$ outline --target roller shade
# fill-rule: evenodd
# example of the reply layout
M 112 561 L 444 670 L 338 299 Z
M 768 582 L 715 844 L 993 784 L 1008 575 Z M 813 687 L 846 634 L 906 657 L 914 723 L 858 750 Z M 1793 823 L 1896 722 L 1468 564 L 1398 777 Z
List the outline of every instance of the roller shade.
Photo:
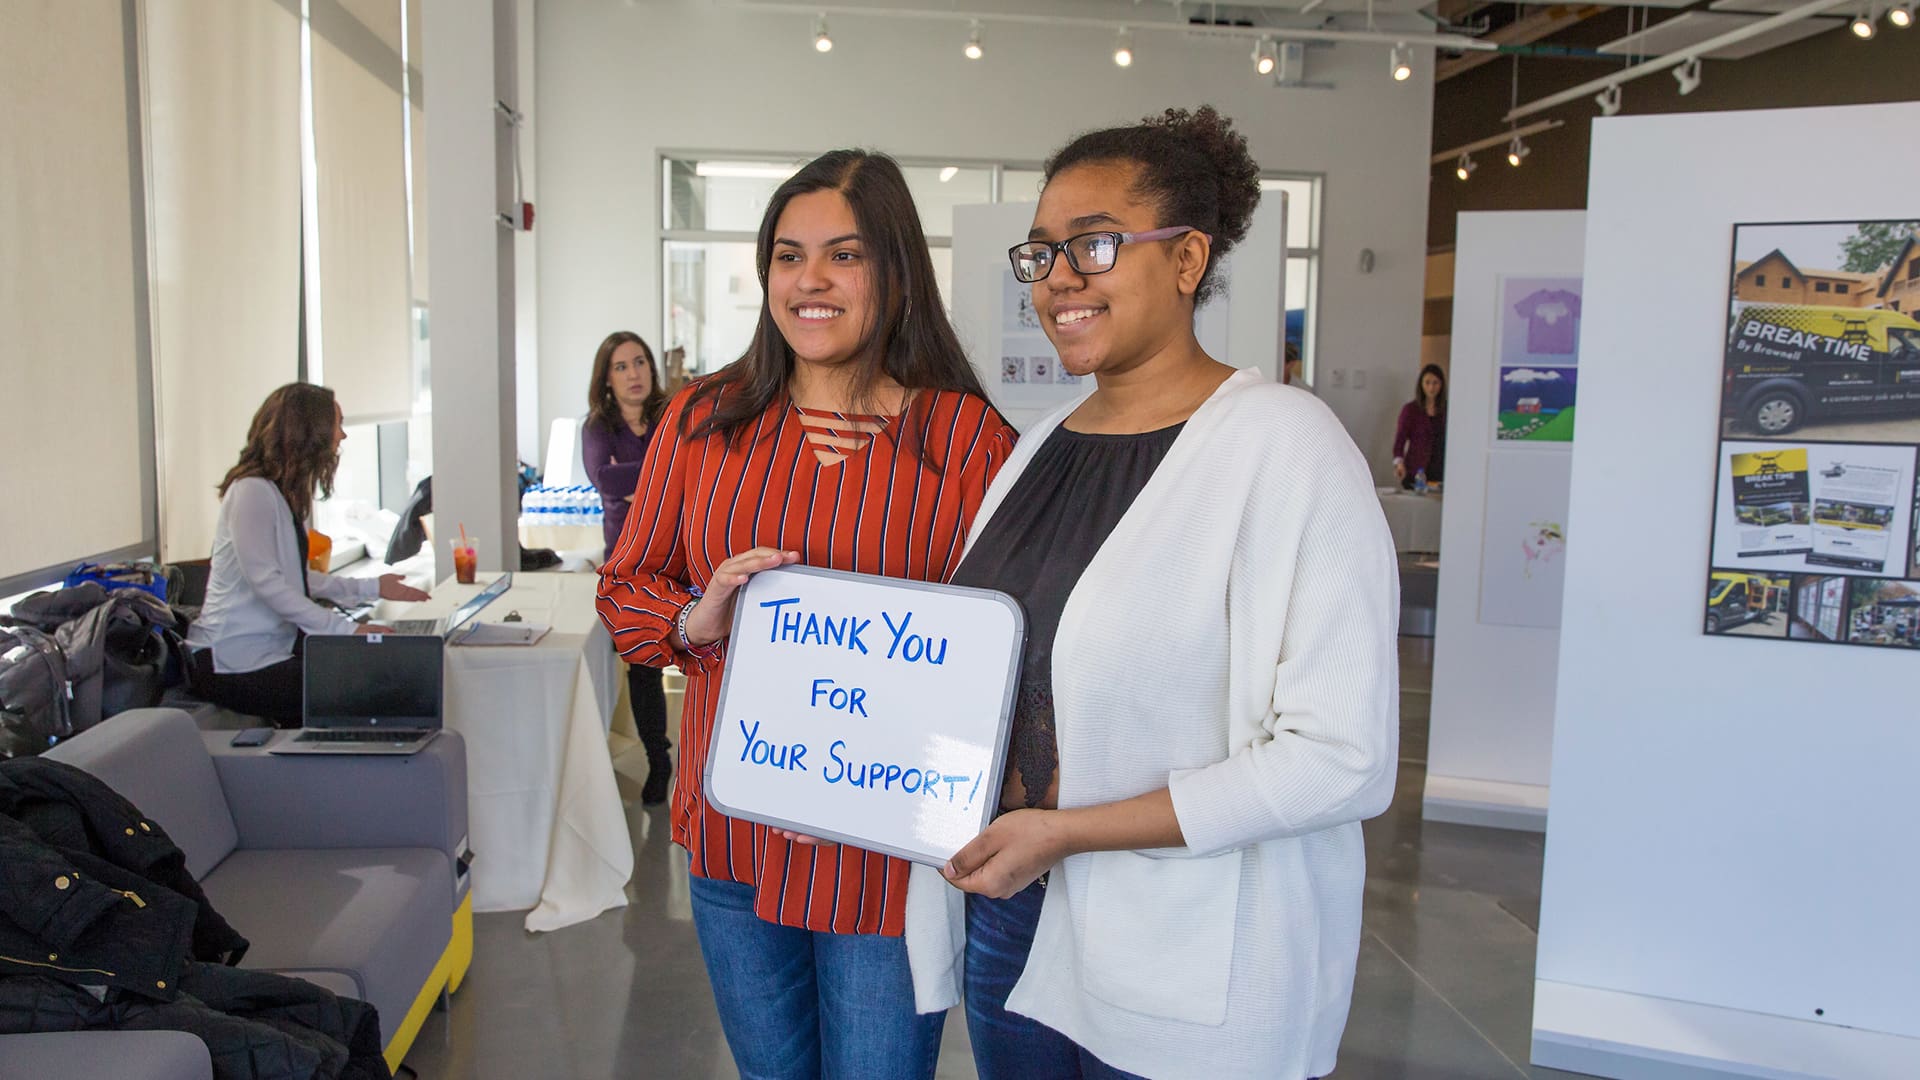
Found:
M 404 418 L 411 409 L 410 308 L 406 205 L 403 67 L 400 57 L 401 12 L 399 0 L 315 0 L 310 6 L 320 311 L 320 355 L 309 371 L 335 391 L 350 422 Z
M 300 260 L 300 26 L 298 16 L 277 3 L 218 0 L 173 0 L 145 6 L 152 177 L 156 375 L 161 449 L 162 554 L 170 560 L 208 557 L 218 510 L 216 484 L 239 456 L 252 415 L 268 392 L 298 376 Z
M 133 147 L 138 131 L 129 81 L 128 32 L 120 0 L 10 0 L 0 5 L 0 152 L 0 409 L 12 459 L 0 484 L 0 584 L 29 586 L 37 572 L 89 556 L 150 548 L 153 541 L 143 312 L 144 230 Z

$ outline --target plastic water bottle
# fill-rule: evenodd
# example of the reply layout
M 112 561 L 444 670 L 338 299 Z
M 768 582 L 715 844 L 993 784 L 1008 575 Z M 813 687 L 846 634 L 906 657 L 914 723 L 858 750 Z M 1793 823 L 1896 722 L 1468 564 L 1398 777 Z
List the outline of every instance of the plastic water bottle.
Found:
M 1424 468 L 1416 472 L 1414 483 L 1414 491 L 1419 494 L 1426 494 L 1429 489 L 1429 483 Z

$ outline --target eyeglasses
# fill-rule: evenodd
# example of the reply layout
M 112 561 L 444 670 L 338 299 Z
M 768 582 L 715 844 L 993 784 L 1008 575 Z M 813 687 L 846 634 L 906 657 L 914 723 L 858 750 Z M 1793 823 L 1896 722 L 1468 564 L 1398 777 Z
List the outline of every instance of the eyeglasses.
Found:
M 1175 226 L 1134 233 L 1104 231 L 1084 233 L 1060 242 L 1031 241 L 1010 247 L 1009 254 L 1016 279 L 1024 283 L 1036 282 L 1046 278 L 1053 269 L 1055 252 L 1062 252 L 1073 271 L 1084 276 L 1098 275 L 1113 270 L 1120 245 L 1128 243 L 1142 243 L 1169 239 L 1200 230 L 1187 226 Z

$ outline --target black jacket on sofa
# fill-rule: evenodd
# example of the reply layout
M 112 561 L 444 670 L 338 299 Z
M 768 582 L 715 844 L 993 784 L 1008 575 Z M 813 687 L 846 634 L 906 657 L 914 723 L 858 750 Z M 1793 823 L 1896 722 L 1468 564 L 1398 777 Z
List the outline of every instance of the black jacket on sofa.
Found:
M 157 825 L 92 775 L 66 764 L 37 757 L 0 761 L 0 1033 L 113 1029 L 184 1030 L 200 1036 L 212 1052 L 216 1077 L 285 1080 L 387 1078 L 373 1007 L 291 977 L 234 968 L 248 942 L 219 916 L 186 869 L 183 854 Z

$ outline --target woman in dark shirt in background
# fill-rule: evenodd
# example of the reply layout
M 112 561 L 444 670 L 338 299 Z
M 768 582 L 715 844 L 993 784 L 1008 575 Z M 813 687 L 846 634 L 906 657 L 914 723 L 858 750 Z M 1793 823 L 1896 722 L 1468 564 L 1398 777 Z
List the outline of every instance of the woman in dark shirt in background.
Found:
M 1429 364 L 1422 368 L 1417 384 L 1415 399 L 1405 404 L 1400 412 L 1392 447 L 1396 477 L 1408 488 L 1416 487 L 1415 478 L 1424 472 L 1427 483 L 1440 483 L 1444 478 L 1447 399 L 1445 372 L 1437 365 Z
M 583 454 L 587 473 L 603 501 L 605 548 L 609 558 L 630 510 L 646 451 L 668 397 L 661 385 L 652 351 L 637 334 L 620 330 L 606 337 L 596 353 L 589 393 L 590 411 L 582 429 Z M 628 667 L 628 682 L 637 731 L 648 754 L 649 772 L 641 794 L 643 805 L 657 805 L 666 801 L 672 769 L 666 726 L 666 709 L 661 668 L 635 664 Z

